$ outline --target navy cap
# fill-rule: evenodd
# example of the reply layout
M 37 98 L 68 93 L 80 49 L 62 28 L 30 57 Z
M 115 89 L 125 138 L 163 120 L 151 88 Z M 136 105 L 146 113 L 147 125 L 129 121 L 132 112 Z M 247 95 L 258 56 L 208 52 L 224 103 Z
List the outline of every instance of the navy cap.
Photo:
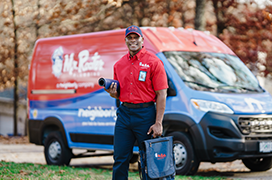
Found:
M 141 29 L 137 26 L 133 25 L 129 27 L 126 29 L 125 37 L 131 33 L 135 33 L 142 37 L 143 37 Z

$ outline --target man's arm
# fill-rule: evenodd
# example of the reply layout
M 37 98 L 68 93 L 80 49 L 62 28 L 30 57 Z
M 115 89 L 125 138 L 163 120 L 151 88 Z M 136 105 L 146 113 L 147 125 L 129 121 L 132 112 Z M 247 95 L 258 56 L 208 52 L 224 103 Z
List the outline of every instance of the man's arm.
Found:
M 155 124 L 151 126 L 147 134 L 150 134 L 153 130 L 153 137 L 161 136 L 163 131 L 162 122 L 164 114 L 165 108 L 166 103 L 167 89 L 163 89 L 163 90 L 156 91 L 157 98 L 156 99 L 156 120 Z
M 116 99 L 119 99 L 119 93 L 117 91 L 117 83 L 115 83 L 113 82 L 110 87 L 111 88 L 105 89 L 104 87 L 104 90 L 110 94 L 110 96 Z

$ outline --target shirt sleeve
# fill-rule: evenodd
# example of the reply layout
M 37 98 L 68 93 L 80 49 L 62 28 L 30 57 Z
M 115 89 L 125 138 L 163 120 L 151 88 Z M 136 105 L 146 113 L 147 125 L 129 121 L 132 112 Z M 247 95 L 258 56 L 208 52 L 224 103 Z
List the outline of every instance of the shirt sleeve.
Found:
M 163 89 L 167 89 L 168 87 L 168 83 L 166 74 L 163 63 L 162 61 L 158 59 L 159 60 L 154 63 L 154 66 L 152 74 L 152 85 L 155 91 L 161 90 Z

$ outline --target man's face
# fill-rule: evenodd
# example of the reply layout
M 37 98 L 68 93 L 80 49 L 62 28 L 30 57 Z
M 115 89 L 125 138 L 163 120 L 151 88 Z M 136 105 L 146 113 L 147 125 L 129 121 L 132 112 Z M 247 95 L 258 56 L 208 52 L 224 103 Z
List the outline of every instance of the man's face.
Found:
M 143 42 L 143 38 L 138 35 L 139 34 L 132 33 L 128 35 L 127 35 L 125 39 L 126 40 L 126 44 L 129 50 L 129 51 L 133 52 L 137 52 L 142 48 Z

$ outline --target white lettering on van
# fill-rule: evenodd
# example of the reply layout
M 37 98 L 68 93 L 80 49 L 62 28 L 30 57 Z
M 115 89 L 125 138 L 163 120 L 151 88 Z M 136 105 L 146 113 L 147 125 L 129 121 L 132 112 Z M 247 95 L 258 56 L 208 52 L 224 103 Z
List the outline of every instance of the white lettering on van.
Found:
M 77 89 L 80 87 L 89 88 L 89 87 L 93 88 L 94 87 L 94 83 L 92 82 L 87 82 L 79 83 L 75 82 L 71 83 L 70 82 L 67 82 L 63 83 L 58 83 L 56 86 L 56 88 L 62 88 L 66 89 L 70 88 Z
M 245 102 L 246 102 L 250 110 L 253 112 L 257 109 L 254 108 L 254 105 L 257 106 L 257 107 L 260 111 L 265 112 L 262 106 L 262 102 L 258 100 L 250 98 L 245 98 Z
M 115 126 L 115 122 L 91 122 L 87 121 L 89 122 L 82 122 L 82 126 Z
M 104 61 L 102 60 L 100 55 L 96 51 L 94 54 L 91 58 L 89 58 L 89 52 L 88 50 L 84 50 L 80 52 L 79 51 L 78 57 L 79 61 L 74 60 L 74 53 L 72 53 L 69 55 L 65 55 L 64 65 L 63 70 L 63 72 L 68 72 L 70 75 L 82 77 L 87 77 L 93 75 L 100 75 L 100 73 L 93 74 L 91 73 L 85 73 L 88 71 L 92 71 L 90 70 L 97 71 L 102 71 L 103 69 Z M 90 59 L 93 61 L 89 61 L 89 59 Z
M 96 106 L 92 109 L 91 105 L 90 107 L 89 105 L 87 109 L 80 108 L 78 111 L 78 117 L 89 117 L 91 121 L 95 120 L 95 118 L 100 117 L 104 117 L 106 118 L 111 117 L 115 120 L 117 119 L 116 112 L 116 110 L 112 105 L 111 109 L 102 109 L 102 107 L 96 107 Z

